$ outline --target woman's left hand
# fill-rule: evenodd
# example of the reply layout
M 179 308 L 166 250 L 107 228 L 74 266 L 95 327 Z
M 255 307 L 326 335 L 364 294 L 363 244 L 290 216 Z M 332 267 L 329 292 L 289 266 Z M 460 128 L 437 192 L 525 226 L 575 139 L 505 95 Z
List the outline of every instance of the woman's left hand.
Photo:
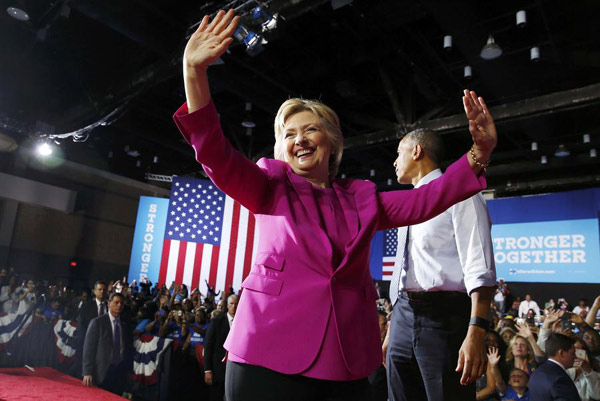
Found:
M 470 91 L 466 89 L 464 91 L 463 102 L 465 113 L 469 121 L 469 130 L 472 136 L 474 144 L 474 150 L 479 161 L 485 162 L 489 161 L 491 154 L 497 143 L 497 134 L 494 121 L 482 97 L 478 97 L 475 91 Z

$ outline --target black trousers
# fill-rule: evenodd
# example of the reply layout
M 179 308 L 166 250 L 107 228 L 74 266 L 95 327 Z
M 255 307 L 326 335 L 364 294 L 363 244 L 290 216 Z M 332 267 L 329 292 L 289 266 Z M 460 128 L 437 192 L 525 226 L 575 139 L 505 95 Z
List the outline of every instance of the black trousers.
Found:
M 225 385 L 226 401 L 367 401 L 371 398 L 368 379 L 349 381 L 334 381 L 314 379 L 298 375 L 287 375 L 262 367 L 228 361 L 227 364 Z
M 121 396 L 123 392 L 127 390 L 127 377 L 131 370 L 127 368 L 132 364 L 131 362 L 127 363 L 125 361 L 121 361 L 118 365 L 112 365 L 110 366 L 103 382 L 99 384 L 99 387 L 105 390 L 118 395 Z
M 465 294 L 454 292 L 444 292 L 433 295 L 426 294 L 420 300 L 411 300 L 406 296 L 400 296 L 393 310 L 390 326 L 390 340 L 387 356 L 388 401 L 464 401 L 475 400 L 475 383 L 465 386 L 460 385 L 461 372 L 455 372 L 458 359 L 458 352 L 467 333 L 471 306 L 470 298 Z

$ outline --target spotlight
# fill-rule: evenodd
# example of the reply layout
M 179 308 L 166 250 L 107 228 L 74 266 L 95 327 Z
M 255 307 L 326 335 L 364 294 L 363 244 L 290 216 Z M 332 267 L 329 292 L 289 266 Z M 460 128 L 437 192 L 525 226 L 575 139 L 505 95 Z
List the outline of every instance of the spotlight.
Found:
M 267 12 L 265 6 L 259 5 L 252 10 L 252 18 L 261 24 L 262 32 L 268 32 L 276 29 L 278 22 L 278 14 L 271 14 Z
M 499 45 L 495 43 L 494 37 L 490 33 L 486 44 L 483 48 L 480 54 L 481 58 L 487 60 L 491 60 L 497 58 L 502 54 L 502 50 Z
M 48 143 L 45 142 L 38 145 L 37 149 L 37 153 L 41 156 L 45 157 L 50 155 L 53 153 L 53 149 L 52 148 Z
M 592 158 L 596 158 L 597 156 L 597 152 L 595 148 L 591 149 L 590 150 L 590 157 Z
M 158 156 L 154 156 L 153 159 L 153 163 L 156 164 L 157 164 L 159 160 Z
M 538 150 L 538 146 L 537 141 L 536 143 L 535 141 L 531 143 L 531 149 L 532 151 L 536 151 Z
M 591 139 L 590 134 L 584 134 L 583 137 L 583 143 L 590 143 L 591 141 Z
M 392 186 L 393 182 L 394 181 L 390 178 L 387 179 L 387 184 L 388 186 Z
M 547 164 L 547 156 L 543 155 L 541 157 L 541 164 Z
M 525 10 L 521 10 L 516 13 L 516 25 L 521 28 L 526 26 L 527 19 Z
M 254 32 L 249 30 L 243 25 L 239 25 L 237 29 L 234 34 L 234 37 L 246 45 L 246 52 L 252 56 L 256 55 L 262 51 L 263 49 L 261 41 L 261 36 Z
M 375 177 L 376 173 L 375 169 L 371 169 L 370 172 L 370 177 Z
M 452 49 L 452 36 L 450 35 L 445 35 L 443 41 L 443 48 L 447 51 L 453 50 Z

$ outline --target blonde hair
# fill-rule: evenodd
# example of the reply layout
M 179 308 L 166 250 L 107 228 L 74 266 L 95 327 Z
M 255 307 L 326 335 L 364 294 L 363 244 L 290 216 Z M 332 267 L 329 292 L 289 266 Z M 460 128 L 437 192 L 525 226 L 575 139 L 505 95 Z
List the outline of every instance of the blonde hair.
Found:
M 299 98 L 291 98 L 284 102 L 280 107 L 275 118 L 274 125 L 275 138 L 274 153 L 275 159 L 287 162 L 287 156 L 284 138 L 285 122 L 293 115 L 301 112 L 308 111 L 319 117 L 321 125 L 330 141 L 332 148 L 332 154 L 329 160 L 329 178 L 334 179 L 337 174 L 341 162 L 343 151 L 343 137 L 338 116 L 330 107 L 316 100 L 307 100 Z
M 531 346 L 526 338 L 523 337 L 517 334 L 511 339 L 510 344 L 507 350 L 506 355 L 506 362 L 509 363 L 513 361 L 515 357 L 514 356 L 512 350 L 513 346 L 517 339 L 522 339 L 525 343 L 527 347 L 528 351 L 527 358 L 527 362 L 531 364 L 534 362 L 534 353 Z

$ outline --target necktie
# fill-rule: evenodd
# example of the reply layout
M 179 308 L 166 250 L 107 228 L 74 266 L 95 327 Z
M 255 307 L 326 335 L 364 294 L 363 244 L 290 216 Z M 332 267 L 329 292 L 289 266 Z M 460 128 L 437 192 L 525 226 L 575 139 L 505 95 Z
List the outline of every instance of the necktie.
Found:
M 105 308 L 104 310 L 105 305 L 104 302 L 101 302 L 99 306 L 98 312 L 98 316 L 100 316 L 104 314 L 105 312 Z
M 404 283 L 406 279 L 406 271 L 407 265 L 406 260 L 407 254 L 408 232 L 408 226 L 398 228 L 398 242 L 394 270 L 390 284 L 389 295 L 392 306 L 394 306 L 398 299 L 400 288 L 400 282 Z
M 117 365 L 121 360 L 121 332 L 120 328 L 119 319 L 114 319 L 113 324 L 114 324 L 113 339 L 113 347 L 112 364 Z

